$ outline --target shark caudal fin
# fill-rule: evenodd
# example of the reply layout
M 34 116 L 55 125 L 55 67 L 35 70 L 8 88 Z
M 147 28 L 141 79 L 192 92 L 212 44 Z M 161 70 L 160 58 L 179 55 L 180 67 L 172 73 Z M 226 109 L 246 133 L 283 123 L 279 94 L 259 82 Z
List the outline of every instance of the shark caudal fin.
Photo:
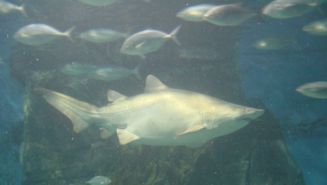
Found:
M 36 88 L 35 91 L 41 94 L 45 100 L 55 108 L 68 117 L 71 121 L 73 125 L 73 128 L 76 133 L 78 133 L 87 128 L 92 120 L 92 115 L 93 115 L 97 114 L 98 110 L 98 108 L 94 106 L 84 102 L 78 100 L 63 94 L 53 91 L 42 88 Z

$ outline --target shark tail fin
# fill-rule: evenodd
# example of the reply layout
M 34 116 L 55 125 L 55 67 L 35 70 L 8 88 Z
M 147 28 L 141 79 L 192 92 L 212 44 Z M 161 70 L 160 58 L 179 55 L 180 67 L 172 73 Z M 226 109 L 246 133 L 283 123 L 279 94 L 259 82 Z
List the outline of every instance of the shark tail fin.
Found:
M 73 128 L 74 132 L 78 133 L 87 128 L 92 120 L 92 115 L 94 115 L 98 112 L 98 108 L 94 106 L 84 102 L 78 100 L 63 94 L 53 91 L 42 88 L 36 88 L 35 91 L 41 94 L 46 101 L 59 111 L 68 117 L 71 121 L 73 125 Z

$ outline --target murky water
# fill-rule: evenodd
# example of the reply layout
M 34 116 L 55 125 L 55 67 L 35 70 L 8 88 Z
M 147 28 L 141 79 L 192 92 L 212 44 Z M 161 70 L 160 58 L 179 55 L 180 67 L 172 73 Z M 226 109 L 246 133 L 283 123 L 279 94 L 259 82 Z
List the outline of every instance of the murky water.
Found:
M 79 185 L 83 184 L 148 185 L 259 185 L 294 184 L 323 185 L 327 183 L 325 175 L 327 161 L 326 154 L 327 118 L 326 47 L 327 37 L 326 4 L 324 0 L 286 0 L 230 2 L 225 1 L 123 0 L 40 0 L 18 1 L 0 1 L 0 79 L 1 83 L 0 114 L 0 184 L 9 185 Z

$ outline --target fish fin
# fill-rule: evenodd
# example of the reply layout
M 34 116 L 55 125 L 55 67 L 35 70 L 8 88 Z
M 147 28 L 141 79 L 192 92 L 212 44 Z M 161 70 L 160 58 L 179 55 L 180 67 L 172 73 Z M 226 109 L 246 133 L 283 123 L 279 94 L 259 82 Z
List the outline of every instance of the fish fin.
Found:
M 100 130 L 100 135 L 101 139 L 107 139 L 113 135 L 113 133 L 108 130 L 109 129 L 103 128 L 98 129 Z
M 134 75 L 135 75 L 137 79 L 142 80 L 142 78 L 140 72 L 141 64 L 138 64 L 132 71 Z
M 72 36 L 72 32 L 75 30 L 76 26 L 74 26 L 70 28 L 64 32 L 63 31 L 63 35 L 67 37 L 68 39 L 69 37 L 69 40 L 73 41 Z
M 73 125 L 73 128 L 74 132 L 78 133 L 82 131 L 88 127 L 89 125 L 90 118 L 92 117 L 92 114 L 96 114 L 98 108 L 87 103 L 78 100 L 63 94 L 53 91 L 48 90 L 43 88 L 37 88 L 33 90 L 41 94 L 42 94 L 43 98 L 51 105 L 63 114 L 67 116 L 71 121 Z
M 151 75 L 148 75 L 146 79 L 145 92 L 150 92 L 164 90 L 169 88 L 164 84 L 157 78 L 154 76 L 150 74 Z
M 113 102 L 121 100 L 126 99 L 126 96 L 118 92 L 113 90 L 109 90 L 107 93 L 107 98 L 109 102 Z
M 79 133 L 85 129 L 90 125 L 79 117 L 75 115 L 75 114 L 71 112 L 68 112 L 64 114 L 71 120 L 71 121 L 73 125 L 73 129 L 75 133 Z
M 119 142 L 121 145 L 125 145 L 136 140 L 140 139 L 140 137 L 130 132 L 125 129 L 117 129 L 117 134 L 119 141 Z
M 26 11 L 26 5 L 24 4 L 20 6 L 18 10 L 20 10 L 18 11 L 24 15 L 24 16 L 28 17 L 28 15 Z
M 205 128 L 205 125 L 201 123 L 197 123 L 197 124 L 192 125 L 184 131 L 178 134 L 178 136 L 184 135 L 190 133 L 195 132 L 201 130 Z
M 142 42 L 138 44 L 134 47 L 137 48 L 141 48 L 145 43 L 146 42 Z
M 181 25 L 177 26 L 168 36 L 168 38 L 172 39 L 179 47 L 181 44 L 177 38 L 177 35 L 181 27 Z

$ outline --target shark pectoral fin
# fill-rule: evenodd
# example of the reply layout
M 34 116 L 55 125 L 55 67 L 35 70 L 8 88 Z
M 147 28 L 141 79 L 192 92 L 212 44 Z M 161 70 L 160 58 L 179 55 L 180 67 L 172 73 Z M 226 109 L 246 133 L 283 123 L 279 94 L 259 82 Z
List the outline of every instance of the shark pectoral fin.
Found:
M 100 128 L 100 135 L 101 139 L 107 139 L 113 135 L 113 133 L 109 131 L 109 130 L 104 128 Z
M 125 96 L 118 92 L 113 90 L 109 90 L 107 93 L 107 98 L 109 102 L 114 102 L 118 100 L 121 100 L 126 99 L 126 96 Z
M 120 144 L 123 145 L 127 144 L 136 140 L 140 139 L 140 137 L 130 132 L 125 129 L 117 129 L 117 134 L 119 141 Z
M 147 76 L 146 81 L 145 92 L 150 92 L 164 90 L 168 88 L 165 84 L 164 84 L 158 79 L 154 76 L 150 74 L 150 75 Z
M 205 128 L 205 125 L 201 123 L 197 123 L 199 124 L 194 124 L 192 125 L 184 131 L 178 134 L 178 136 L 184 135 L 190 133 L 195 132 L 201 130 Z

